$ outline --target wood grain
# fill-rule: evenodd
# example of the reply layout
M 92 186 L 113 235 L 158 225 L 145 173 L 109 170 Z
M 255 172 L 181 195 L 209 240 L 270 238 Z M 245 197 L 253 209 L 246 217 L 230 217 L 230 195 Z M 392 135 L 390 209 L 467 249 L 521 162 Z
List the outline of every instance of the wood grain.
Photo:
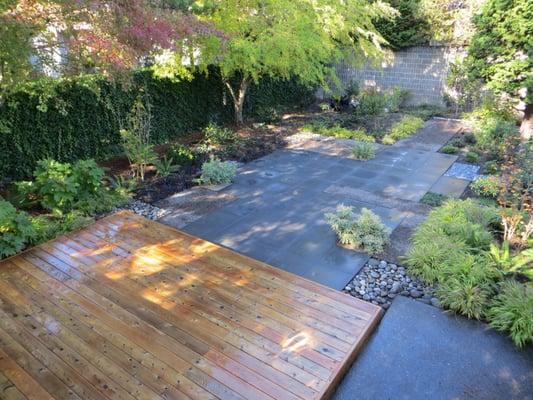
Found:
M 342 376 L 359 352 L 381 317 L 380 308 L 172 228 L 123 211 L 102 219 L 86 229 L 63 236 L 0 262 L 0 397 L 11 399 L 273 399 L 301 400 L 329 398 Z

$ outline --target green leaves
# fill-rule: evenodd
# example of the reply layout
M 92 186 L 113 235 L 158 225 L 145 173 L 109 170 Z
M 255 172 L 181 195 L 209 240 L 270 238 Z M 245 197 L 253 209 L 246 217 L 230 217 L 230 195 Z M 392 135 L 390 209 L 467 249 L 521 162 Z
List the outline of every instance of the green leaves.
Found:
M 35 237 L 36 233 L 26 213 L 17 211 L 9 202 L 0 199 L 0 259 L 17 253 L 23 249 L 30 240 Z

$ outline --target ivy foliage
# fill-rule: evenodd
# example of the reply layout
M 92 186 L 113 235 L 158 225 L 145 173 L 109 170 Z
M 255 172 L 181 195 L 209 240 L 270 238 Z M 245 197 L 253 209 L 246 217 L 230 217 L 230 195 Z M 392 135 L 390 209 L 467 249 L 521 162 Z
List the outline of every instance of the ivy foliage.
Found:
M 89 158 L 101 159 L 121 152 L 120 129 L 125 126 L 130 109 L 142 91 L 152 104 L 151 140 L 156 144 L 175 140 L 205 126 L 212 121 L 222 124 L 232 121 L 232 108 L 217 70 L 210 68 L 207 74 L 198 74 L 193 79 L 178 81 L 157 77 L 149 70 L 137 71 L 127 83 L 112 82 L 102 77 L 92 75 L 54 80 L 45 79 L 21 86 L 7 96 L 0 110 L 0 178 L 18 179 L 30 176 L 38 161 L 50 158 L 64 163 Z M 313 99 L 313 89 L 303 85 L 295 80 L 277 80 L 267 78 L 252 86 L 245 107 L 245 114 L 251 118 L 261 117 L 266 109 L 283 110 L 306 105 Z

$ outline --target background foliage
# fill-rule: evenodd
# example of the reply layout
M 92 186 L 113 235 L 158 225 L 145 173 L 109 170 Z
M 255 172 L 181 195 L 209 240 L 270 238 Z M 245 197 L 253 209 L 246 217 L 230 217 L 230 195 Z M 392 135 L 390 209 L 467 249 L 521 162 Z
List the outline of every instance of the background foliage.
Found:
M 152 106 L 152 139 L 155 144 L 177 139 L 205 126 L 210 122 L 226 123 L 232 120 L 232 108 L 220 78 L 216 70 L 211 69 L 208 74 L 197 75 L 191 80 L 178 81 L 155 77 L 150 70 L 137 71 L 128 86 L 111 82 L 103 77 L 93 76 L 55 80 L 45 79 L 23 86 L 8 95 L 5 102 L 0 108 L 0 146 L 3 150 L 0 154 L 0 177 L 21 178 L 30 175 L 39 160 L 51 158 L 61 162 L 68 162 L 80 159 L 94 158 L 99 159 L 120 152 L 121 140 L 119 130 L 126 121 L 128 113 L 140 92 L 145 92 Z M 309 104 L 313 99 L 313 89 L 300 84 L 295 80 L 284 81 L 266 78 L 251 87 L 245 106 L 245 114 L 250 118 L 263 116 L 270 110 L 284 110 Z

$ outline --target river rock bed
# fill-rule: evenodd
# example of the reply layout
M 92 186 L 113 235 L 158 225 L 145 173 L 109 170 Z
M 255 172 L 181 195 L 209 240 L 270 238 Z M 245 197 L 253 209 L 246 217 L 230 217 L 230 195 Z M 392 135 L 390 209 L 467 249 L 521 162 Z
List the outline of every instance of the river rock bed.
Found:
M 351 282 L 345 287 L 344 291 L 355 297 L 375 304 L 387 309 L 396 296 L 401 295 L 409 297 L 437 307 L 440 306 L 438 299 L 434 296 L 434 288 L 430 285 L 428 285 L 415 278 L 410 277 L 407 273 L 405 268 L 401 266 L 381 260 L 371 258 Z

